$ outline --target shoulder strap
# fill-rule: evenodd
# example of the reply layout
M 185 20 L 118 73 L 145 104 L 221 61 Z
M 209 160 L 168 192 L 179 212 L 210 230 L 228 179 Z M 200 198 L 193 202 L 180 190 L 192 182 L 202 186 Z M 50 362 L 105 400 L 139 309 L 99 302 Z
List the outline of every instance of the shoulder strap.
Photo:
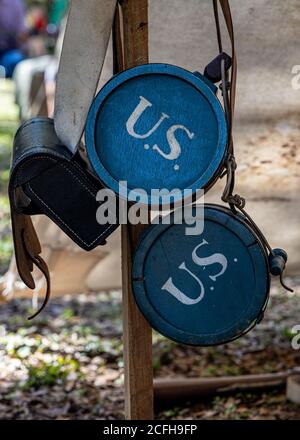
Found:
M 232 53 L 232 63 L 231 78 L 230 97 L 231 119 L 232 122 L 233 120 L 235 105 L 236 88 L 237 74 L 237 61 L 235 49 L 235 42 L 233 25 L 231 11 L 230 6 L 228 0 L 220 0 L 220 4 L 222 9 L 225 21 L 230 39 L 231 43 Z
M 50 277 L 48 268 L 45 262 L 40 255 L 41 253 L 41 248 L 40 243 L 30 217 L 26 215 L 17 212 L 14 208 L 12 194 L 10 194 L 11 215 L 13 238 L 14 240 L 15 256 L 18 272 L 22 280 L 29 288 L 34 289 L 35 287 L 35 282 L 32 275 L 33 270 L 35 265 L 43 274 L 46 281 L 46 293 L 44 301 L 39 311 L 29 318 L 30 319 L 36 316 L 46 305 L 48 301 L 50 292 Z

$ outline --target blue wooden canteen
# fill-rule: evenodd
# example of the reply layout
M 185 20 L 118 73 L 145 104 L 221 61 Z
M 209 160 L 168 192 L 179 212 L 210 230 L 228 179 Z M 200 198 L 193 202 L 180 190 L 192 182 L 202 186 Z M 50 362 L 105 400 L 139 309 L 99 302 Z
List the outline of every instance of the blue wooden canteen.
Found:
M 96 173 L 105 185 L 123 198 L 145 204 L 162 205 L 169 202 L 168 198 L 153 193 L 152 189 L 174 191 L 174 203 L 184 199 L 183 189 L 190 190 L 193 194 L 200 189 L 207 189 L 215 182 L 223 167 L 227 145 L 227 127 L 223 109 L 216 95 L 217 87 L 198 72 L 194 74 L 182 68 L 164 64 L 147 64 L 130 69 L 115 76 L 107 83 L 94 100 L 88 116 L 86 130 L 86 145 L 90 162 Z
M 175 224 L 173 212 L 170 224 L 153 225 L 144 233 L 134 258 L 132 277 L 132 282 L 135 299 L 140 309 L 153 328 L 165 336 L 178 342 L 192 345 L 209 346 L 227 343 L 241 336 L 253 327 L 263 316 L 263 312 L 267 304 L 270 284 L 269 268 L 267 252 L 257 236 L 242 215 L 234 214 L 227 208 L 216 205 L 205 205 L 203 213 L 197 216 L 198 222 L 204 217 L 204 230 L 198 235 L 186 235 L 187 223 Z M 193 217 L 197 214 L 194 206 L 192 210 Z

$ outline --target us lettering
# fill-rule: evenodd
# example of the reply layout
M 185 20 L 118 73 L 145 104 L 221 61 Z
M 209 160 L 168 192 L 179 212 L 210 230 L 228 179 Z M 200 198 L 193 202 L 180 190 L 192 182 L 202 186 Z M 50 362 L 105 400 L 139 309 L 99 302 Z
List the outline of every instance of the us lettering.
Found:
M 196 299 L 191 298 L 175 286 L 172 277 L 169 278 L 166 283 L 162 286 L 161 290 L 165 291 L 171 295 L 180 302 L 185 305 L 195 305 L 200 302 L 204 298 L 205 294 L 205 288 L 203 282 L 190 270 L 186 267 L 186 262 L 182 262 L 178 267 L 179 270 L 183 270 L 189 274 L 198 284 L 200 288 L 199 293 Z M 223 254 L 219 253 L 215 253 L 210 256 L 202 258 L 198 256 L 197 252 L 200 248 L 209 244 L 204 238 L 201 243 L 195 247 L 192 253 L 191 257 L 193 262 L 198 266 L 204 269 L 208 266 L 215 264 L 219 264 L 219 272 L 209 275 L 208 278 L 214 283 L 226 272 L 228 265 L 227 258 Z M 214 286 L 210 286 L 210 290 L 214 290 Z M 236 258 L 234 261 L 237 262 Z
M 161 113 L 161 115 L 157 122 L 145 133 L 137 133 L 135 128 L 138 120 L 154 105 L 148 100 L 141 95 L 140 101 L 135 109 L 127 121 L 126 128 L 129 135 L 137 139 L 145 140 L 151 137 L 162 125 L 166 121 L 170 119 L 169 115 L 165 113 Z M 157 151 L 158 154 L 165 159 L 171 161 L 176 161 L 180 157 L 182 150 L 181 146 L 176 137 L 176 133 L 179 131 L 183 131 L 189 140 L 193 139 L 195 135 L 186 126 L 179 124 L 174 124 L 166 130 L 166 137 L 169 147 L 169 151 L 164 151 L 159 145 L 155 144 L 152 147 L 153 151 Z M 144 146 L 145 150 L 151 149 L 149 143 L 145 143 Z M 174 168 L 175 172 L 179 170 L 179 165 L 175 164 Z

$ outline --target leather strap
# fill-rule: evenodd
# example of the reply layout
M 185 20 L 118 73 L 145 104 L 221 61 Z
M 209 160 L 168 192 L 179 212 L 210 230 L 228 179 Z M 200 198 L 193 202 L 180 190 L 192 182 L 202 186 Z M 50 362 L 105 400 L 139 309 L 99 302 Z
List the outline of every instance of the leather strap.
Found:
M 232 122 L 234 118 L 235 102 L 236 94 L 237 72 L 237 61 L 235 47 L 235 41 L 233 25 L 231 12 L 230 5 L 228 0 L 220 0 L 220 2 L 224 17 L 227 28 L 231 43 L 232 59 L 231 79 L 230 92 L 230 98 L 231 118 Z
M 224 63 L 221 67 L 222 71 L 222 88 L 225 112 L 227 120 L 228 130 L 228 149 L 226 169 L 227 181 L 222 197 L 223 201 L 228 202 L 233 212 L 235 213 L 236 209 L 231 199 L 235 184 L 235 174 L 236 164 L 234 156 L 233 127 L 235 105 L 237 74 L 237 61 L 235 49 L 235 40 L 230 5 L 228 0 L 219 0 L 222 10 L 224 18 L 231 44 L 231 55 L 232 61 L 230 85 L 230 94 L 228 99 L 227 83 Z M 220 48 L 221 34 L 218 16 L 218 0 L 213 0 L 217 29 L 219 44 Z M 239 202 L 242 206 L 244 199 L 240 197 Z
M 43 303 L 42 304 L 38 311 L 28 318 L 30 320 L 34 318 L 44 309 L 48 302 L 50 297 L 51 284 L 49 270 L 47 264 L 39 254 L 41 253 L 41 247 L 32 223 L 30 218 L 26 216 L 27 222 L 29 219 L 28 226 L 24 230 L 22 236 L 23 242 L 25 246 L 25 250 L 29 261 L 39 269 L 43 274 L 45 278 L 46 282 L 46 291 Z
M 16 263 L 19 274 L 24 283 L 31 289 L 35 289 L 35 282 L 32 275 L 35 265 L 43 274 L 46 281 L 46 292 L 44 302 L 38 311 L 32 316 L 27 319 L 31 319 L 37 316 L 46 305 L 50 295 L 50 277 L 47 265 L 40 255 L 41 251 L 41 247 L 31 219 L 29 216 L 16 212 L 12 203 L 11 204 L 11 212 L 12 226 Z
M 95 216 L 100 205 L 96 198 L 98 191 L 104 187 L 88 170 L 86 163 L 77 155 L 73 156 L 68 149 L 61 144 L 55 133 L 53 120 L 46 118 L 35 118 L 24 123 L 17 132 L 14 141 L 12 162 L 9 186 L 9 195 L 11 210 L 12 227 L 17 267 L 22 280 L 29 288 L 34 289 L 35 283 L 32 274 L 35 265 L 43 273 L 47 285 L 44 303 L 35 316 L 46 306 L 50 293 L 50 277 L 47 265 L 40 255 L 42 250 L 30 216 L 37 214 L 44 214 L 57 224 L 72 240 L 85 250 L 93 250 L 96 246 L 105 244 L 106 239 L 119 225 L 99 225 Z
M 18 271 L 22 280 L 29 288 L 34 289 L 35 287 L 35 283 L 31 274 L 33 270 L 33 263 L 31 256 L 38 256 L 41 252 L 40 242 L 39 241 L 35 231 L 30 217 L 24 215 L 17 212 L 11 202 L 11 214 L 13 237 L 14 241 L 15 255 Z

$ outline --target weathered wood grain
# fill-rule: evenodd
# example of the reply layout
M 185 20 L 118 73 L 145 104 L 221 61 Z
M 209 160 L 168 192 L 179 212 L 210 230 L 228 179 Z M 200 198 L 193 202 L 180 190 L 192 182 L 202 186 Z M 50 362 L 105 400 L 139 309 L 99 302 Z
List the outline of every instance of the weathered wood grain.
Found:
M 262 390 L 275 388 L 285 386 L 288 377 L 288 384 L 294 376 L 289 377 L 291 371 L 284 371 L 278 373 L 246 375 L 242 376 L 233 376 L 202 378 L 162 378 L 154 380 L 154 387 L 155 399 L 160 404 L 164 402 L 169 402 L 199 399 L 216 394 L 226 393 L 230 393 L 253 390 Z M 298 404 L 300 401 L 300 394 L 298 394 Z
M 152 360 L 152 330 L 139 311 L 133 297 L 131 286 L 132 255 L 144 226 L 122 225 L 122 270 L 123 292 L 123 324 L 124 332 L 123 336 L 124 346 L 125 384 L 125 413 L 126 419 L 144 420 L 153 418 L 153 383 Z M 148 0 L 125 0 L 121 2 L 123 23 L 123 38 L 117 38 L 115 50 L 121 51 L 120 42 L 123 39 L 124 65 L 118 67 L 128 68 L 148 62 Z M 120 56 L 115 58 L 120 60 Z

